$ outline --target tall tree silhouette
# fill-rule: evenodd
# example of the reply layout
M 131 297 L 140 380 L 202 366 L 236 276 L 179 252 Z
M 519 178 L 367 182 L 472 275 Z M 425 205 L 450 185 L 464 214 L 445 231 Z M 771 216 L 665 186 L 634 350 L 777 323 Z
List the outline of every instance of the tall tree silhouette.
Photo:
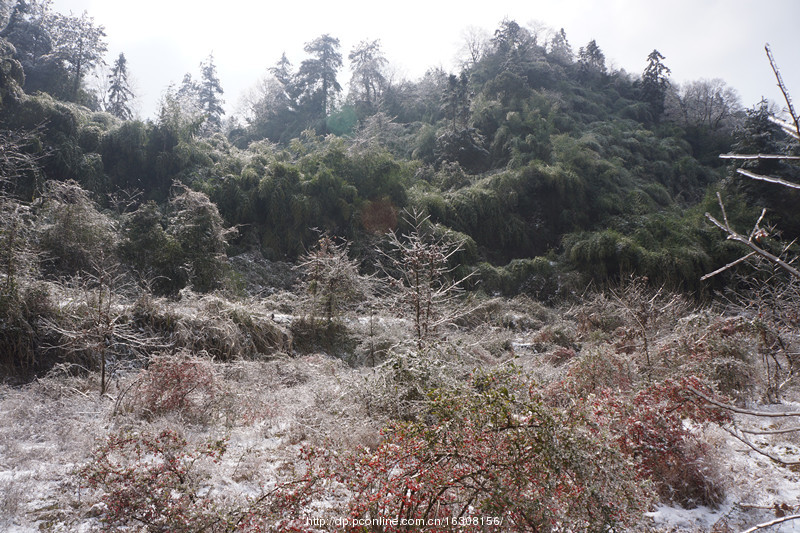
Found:
M 586 46 L 579 49 L 578 60 L 580 66 L 581 72 L 587 75 L 595 73 L 605 74 L 606 72 L 605 57 L 602 51 L 593 38 Z
M 661 61 L 666 58 L 655 48 L 648 56 L 648 63 L 642 75 L 642 95 L 644 100 L 650 104 L 657 119 L 663 113 L 665 106 L 665 97 L 670 85 L 668 77 L 671 71 Z
M 108 77 L 109 84 L 107 98 L 108 98 L 107 111 L 113 115 L 123 120 L 128 120 L 133 117 L 128 102 L 134 96 L 128 81 L 127 62 L 124 53 L 120 53 Z
M 222 106 L 224 102 L 220 96 L 224 93 L 217 75 L 213 56 L 212 52 L 205 61 L 200 64 L 201 76 L 199 83 L 197 85 L 197 102 L 201 111 L 206 116 L 206 130 L 213 132 L 221 130 L 221 119 L 224 114 L 224 110 Z
M 337 80 L 337 74 L 342 65 L 342 56 L 339 50 L 341 41 L 326 34 L 305 45 L 304 50 L 313 56 L 302 62 L 297 75 L 298 81 L 304 89 L 303 94 L 304 104 L 312 109 L 312 114 L 323 121 L 333 107 L 332 102 L 336 95 L 343 89 Z

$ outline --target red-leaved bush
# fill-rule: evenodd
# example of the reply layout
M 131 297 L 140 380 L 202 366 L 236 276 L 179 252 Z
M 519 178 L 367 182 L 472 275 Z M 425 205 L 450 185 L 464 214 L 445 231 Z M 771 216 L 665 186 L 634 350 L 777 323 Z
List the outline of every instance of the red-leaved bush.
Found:
M 692 428 L 708 423 L 723 423 L 729 421 L 729 414 L 718 409 L 708 408 L 703 400 L 689 392 L 689 387 L 704 391 L 708 395 L 714 395 L 699 379 L 692 377 L 678 381 L 668 380 L 653 384 L 630 396 L 604 391 L 594 400 L 595 412 L 598 422 L 611 427 L 622 450 L 628 454 L 639 459 L 639 474 L 653 481 L 662 500 L 675 502 L 687 508 L 703 505 L 716 506 L 725 498 L 715 470 L 709 460 L 707 447 Z
M 195 466 L 200 461 L 218 462 L 226 450 L 226 440 L 217 440 L 193 446 L 173 431 L 165 430 L 158 433 L 139 433 L 121 432 L 110 436 L 94 451 L 91 461 L 78 470 L 77 474 L 88 487 L 99 490 L 104 507 L 102 518 L 109 529 L 130 530 L 129 526 L 139 527 L 148 532 L 249 532 L 306 532 L 311 530 L 302 511 L 320 491 L 320 458 L 309 448 L 302 449 L 298 463 L 304 470 L 293 473 L 288 480 L 280 480 L 256 497 L 241 498 L 239 502 L 221 499 Z
M 213 417 L 222 391 L 213 363 L 207 358 L 177 355 L 154 357 L 142 375 L 137 387 L 129 399 L 129 408 L 148 416 L 156 416 L 172 413 L 178 414 L 186 420 L 194 422 L 207 422 Z
M 611 433 L 592 421 L 589 410 L 548 407 L 536 390 L 515 376 L 485 375 L 473 378 L 471 390 L 463 394 L 443 393 L 432 397 L 429 413 L 419 422 L 393 424 L 383 434 L 384 441 L 374 452 L 366 449 L 332 463 L 328 474 L 347 486 L 352 495 L 349 505 L 351 521 L 382 521 L 380 532 L 412 531 L 411 523 L 431 532 L 450 531 L 454 525 L 478 525 L 489 531 L 604 531 L 636 521 L 649 503 L 648 485 L 638 477 L 634 466 Z M 354 525 L 350 531 L 366 530 Z
M 225 451 L 226 444 L 224 440 L 209 442 L 200 446 L 191 446 L 173 431 L 165 430 L 158 433 L 132 433 L 122 432 L 112 435 L 94 451 L 91 462 L 80 469 L 78 473 L 88 486 L 103 491 L 102 500 L 105 504 L 103 518 L 111 527 L 132 524 L 144 525 L 148 531 L 193 532 L 204 530 L 217 530 L 220 520 L 212 497 L 201 495 L 201 483 L 193 468 L 198 459 L 217 460 Z
M 595 423 L 606 428 L 616 441 L 618 448 L 636 463 L 638 479 L 651 481 L 659 497 L 664 501 L 674 502 L 688 508 L 704 505 L 714 506 L 720 503 L 724 497 L 717 473 L 709 457 L 709 451 L 698 435 L 698 430 L 707 424 L 724 423 L 729 420 L 728 414 L 711 406 L 690 391 L 690 387 L 703 391 L 707 396 L 716 396 L 706 380 L 694 377 L 636 382 L 637 373 L 630 360 L 614 351 L 601 349 L 583 354 L 573 362 L 564 379 L 549 385 L 544 394 L 550 404 L 562 406 L 578 404 L 591 411 Z

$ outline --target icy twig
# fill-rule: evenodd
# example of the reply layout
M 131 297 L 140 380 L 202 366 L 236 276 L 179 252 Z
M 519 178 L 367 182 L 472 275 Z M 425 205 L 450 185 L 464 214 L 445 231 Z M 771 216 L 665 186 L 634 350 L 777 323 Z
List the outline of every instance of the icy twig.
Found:
M 739 168 L 736 172 L 747 177 L 754 180 L 762 181 L 785 186 L 789 188 L 800 189 L 800 184 L 774 177 L 757 174 L 744 169 Z M 794 159 L 800 159 L 799 157 Z
M 800 156 L 795 156 L 775 154 L 740 154 L 730 153 L 728 154 L 723 154 L 719 155 L 719 158 L 724 159 L 749 160 L 765 159 L 772 160 L 800 160 Z
M 786 461 L 775 455 L 760 448 L 754 444 L 742 434 L 740 429 L 734 425 L 734 429 L 723 427 L 722 429 L 757 453 L 768 458 L 777 464 L 782 466 L 789 467 L 800 465 L 800 462 L 796 461 Z
M 719 228 L 728 234 L 727 239 L 744 244 L 757 254 L 763 257 L 772 263 L 779 266 L 794 276 L 800 279 L 800 271 L 783 260 L 760 247 L 753 240 L 753 236 L 758 232 L 753 232 L 750 238 L 745 237 L 737 232 L 730 226 L 720 194 L 717 193 L 719 204 L 722 211 L 724 223 L 719 221 L 709 213 L 705 214 L 706 218 Z M 764 213 L 762 210 L 762 218 Z
M 703 281 L 723 272 L 742 262 L 743 262 L 755 255 L 756 255 L 756 252 L 752 252 L 716 270 L 701 277 L 700 280 Z
M 800 514 L 797 514 L 788 516 L 781 517 L 771 521 L 759 524 L 741 532 L 742 533 L 751 533 L 756 531 L 762 529 L 790 521 L 800 519 Z
M 800 416 L 800 412 L 779 412 L 757 411 L 740 408 L 735 406 L 718 401 L 699 391 L 691 386 L 687 386 L 688 391 L 713 405 L 735 413 L 752 416 L 780 418 L 781 417 L 795 417 Z
M 793 121 L 793 126 L 794 133 L 791 134 L 800 139 L 800 121 L 796 112 L 795 111 L 791 98 L 783 80 L 776 62 L 770 48 L 768 42 L 765 46 L 765 50 L 769 60 L 772 69 L 774 73 L 780 89 L 786 102 L 788 110 Z

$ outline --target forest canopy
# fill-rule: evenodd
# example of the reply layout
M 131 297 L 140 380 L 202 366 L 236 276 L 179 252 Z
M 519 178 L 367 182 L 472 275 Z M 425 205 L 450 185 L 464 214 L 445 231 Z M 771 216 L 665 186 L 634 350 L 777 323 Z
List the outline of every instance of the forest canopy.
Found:
M 112 197 L 129 196 L 123 216 L 157 208 L 162 217 L 159 226 L 168 233 L 171 192 L 177 183 L 207 196 L 219 212 L 223 226 L 239 228 L 227 241 L 227 255 L 254 249 L 269 259 L 295 259 L 315 241 L 315 228 L 352 241 L 354 253 L 398 224 L 398 212 L 409 207 L 426 213 L 437 227 L 463 237 L 468 245 L 458 259 L 485 273 L 474 285 L 488 292 L 514 293 L 529 287 L 541 263 L 577 280 L 607 282 L 635 273 L 680 289 L 706 289 L 698 278 L 709 269 L 730 259 L 728 247 L 720 244 L 701 215 L 720 186 L 734 192 L 744 218 L 758 199 L 731 177 L 717 156 L 761 134 L 752 130 L 757 110 L 744 111 L 735 90 L 718 79 L 676 84 L 670 80 L 669 59 L 656 50 L 643 58 L 640 75 L 608 67 L 601 43 L 571 44 L 565 31 L 525 27 L 512 20 L 502 20 L 492 35 L 466 37 L 467 59 L 456 73 L 433 67 L 417 80 L 396 78 L 378 40 L 363 40 L 345 51 L 336 37 L 326 33 L 305 44 L 305 57 L 279 56 L 247 96 L 242 114 L 226 118 L 222 88 L 213 54 L 164 93 L 156 119 L 138 120 L 131 109 L 136 97 L 124 53 L 108 60 L 105 29 L 89 15 L 59 15 L 46 0 L 28 0 L 7 6 L 1 44 L 4 65 L 0 119 L 5 130 L 32 131 L 42 173 L 34 180 L 17 178 L 7 185 L 11 193 L 27 200 L 42 194 L 42 182 L 74 180 L 104 209 L 112 209 Z M 775 219 L 790 228 L 799 221 L 785 206 Z M 88 82 L 106 64 L 101 85 Z M 540 296 L 553 297 L 553 289 L 539 289 Z

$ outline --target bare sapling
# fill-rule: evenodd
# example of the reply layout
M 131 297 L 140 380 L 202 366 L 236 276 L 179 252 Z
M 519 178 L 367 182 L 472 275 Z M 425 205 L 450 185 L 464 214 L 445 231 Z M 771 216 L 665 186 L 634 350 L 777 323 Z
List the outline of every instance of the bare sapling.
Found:
M 64 306 L 64 316 L 57 321 L 47 321 L 47 327 L 60 336 L 60 345 L 49 347 L 69 354 L 75 359 L 88 359 L 88 365 L 100 369 L 100 396 L 107 394 L 109 378 L 109 361 L 118 356 L 132 356 L 141 355 L 152 349 L 166 347 L 156 342 L 154 338 L 142 332 L 130 321 L 120 294 L 123 289 L 125 277 L 119 271 L 117 263 L 106 259 L 103 253 L 93 260 L 92 272 L 85 272 L 73 279 L 72 284 L 77 293 L 78 298 L 70 299 L 68 305 Z
M 441 327 L 452 322 L 464 312 L 457 309 L 457 301 L 463 291 L 462 284 L 474 274 L 472 272 L 460 278 L 453 278 L 455 267 L 450 264 L 452 259 L 463 248 L 463 241 L 449 241 L 449 235 L 435 235 L 429 215 L 414 210 L 405 212 L 405 222 L 410 228 L 410 232 L 399 235 L 395 232 L 388 233 L 388 250 L 379 250 L 380 255 L 385 259 L 381 267 L 386 276 L 396 310 L 403 317 L 412 321 L 417 350 L 421 351 Z

